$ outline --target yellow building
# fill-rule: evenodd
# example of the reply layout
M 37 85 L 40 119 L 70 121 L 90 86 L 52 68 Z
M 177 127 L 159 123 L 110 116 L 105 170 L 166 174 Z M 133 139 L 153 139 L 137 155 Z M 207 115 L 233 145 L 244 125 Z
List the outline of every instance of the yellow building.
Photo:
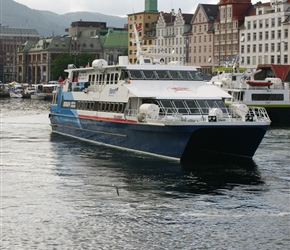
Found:
M 155 46 L 156 29 L 156 25 L 159 15 L 157 7 L 157 0 L 145 0 L 145 11 L 143 12 L 128 14 L 128 56 L 129 62 L 133 64 L 136 63 L 137 58 L 136 57 L 136 45 L 134 41 L 135 40 L 134 31 L 134 24 L 136 28 L 137 27 L 139 39 L 142 41 L 141 45 L 144 51 L 149 46 Z

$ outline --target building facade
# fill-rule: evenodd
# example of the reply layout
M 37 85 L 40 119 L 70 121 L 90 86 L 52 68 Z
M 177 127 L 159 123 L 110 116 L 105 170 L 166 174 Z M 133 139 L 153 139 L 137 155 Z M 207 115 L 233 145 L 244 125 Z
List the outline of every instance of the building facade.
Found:
M 243 25 L 245 16 L 249 13 L 250 9 L 252 6 L 251 0 L 238 0 L 240 1 L 232 0 L 220 0 L 219 5 L 219 13 L 218 17 L 215 21 L 214 28 L 214 66 L 220 66 L 224 61 L 231 60 L 239 54 L 239 44 L 240 30 L 239 28 Z
M 148 49 L 148 47 L 152 47 L 155 43 L 156 31 L 156 25 L 159 14 L 157 7 L 157 0 L 145 0 L 145 11 L 143 12 L 128 14 L 128 59 L 130 63 L 136 63 L 137 60 L 136 55 L 136 46 L 134 32 L 134 26 L 138 28 L 138 36 L 142 43 L 141 45 L 144 50 Z
M 58 77 L 51 74 L 51 69 L 53 65 L 53 61 L 61 54 L 67 53 L 74 57 L 74 61 L 71 63 L 76 65 L 78 56 L 83 53 L 90 54 L 95 59 L 105 58 L 112 63 L 116 63 L 116 59 L 118 55 L 122 55 L 127 52 L 127 42 L 128 32 L 125 30 L 121 30 L 107 29 L 105 23 L 93 22 L 84 22 L 84 27 L 82 27 L 82 21 L 77 22 L 73 22 L 71 29 L 67 30 L 70 35 L 66 36 L 41 39 L 33 43 L 26 43 L 20 46 L 17 56 L 17 66 L 18 76 L 17 81 L 20 82 L 37 83 L 46 82 L 57 79 Z
M 290 52 L 289 48 L 290 36 L 290 24 L 289 20 L 290 14 L 290 0 L 282 0 L 278 1 L 272 0 L 271 2 L 265 3 L 260 2 L 256 4 L 250 15 L 245 17 L 245 23 L 240 35 L 240 53 L 243 59 L 242 64 L 248 68 L 256 69 L 257 65 L 282 64 L 290 64 Z
M 158 18 L 156 29 L 155 49 L 154 50 L 156 54 L 161 54 L 166 64 L 172 61 L 180 61 L 185 64 L 189 64 L 189 51 L 190 53 L 189 43 L 190 37 L 184 35 L 191 30 L 191 26 L 190 22 L 194 14 L 183 14 L 180 8 L 176 14 L 175 14 L 173 9 L 170 13 L 165 13 L 161 12 Z
M 17 51 L 20 46 L 25 43 L 31 44 L 39 40 L 40 37 L 38 33 L 35 29 L 19 28 L 14 28 L 7 26 L 2 26 L 0 23 L 0 81 L 4 83 L 8 82 L 17 81 Z
M 212 69 L 213 64 L 214 52 L 213 46 L 214 36 L 214 22 L 217 17 L 219 12 L 218 5 L 199 4 L 196 10 L 193 18 L 191 22 L 192 27 L 190 37 L 189 35 L 190 46 L 189 61 L 190 65 L 197 65 L 201 66 L 203 73 L 210 74 Z

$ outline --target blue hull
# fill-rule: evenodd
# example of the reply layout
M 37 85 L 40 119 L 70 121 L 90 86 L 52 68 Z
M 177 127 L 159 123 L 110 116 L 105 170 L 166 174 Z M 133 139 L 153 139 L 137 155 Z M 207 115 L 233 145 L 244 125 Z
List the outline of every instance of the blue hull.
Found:
M 61 114 L 52 112 L 49 116 L 51 121 L 52 130 L 55 132 L 80 139 L 116 147 L 173 158 L 177 158 L 183 160 L 190 160 L 211 155 L 228 155 L 251 158 L 254 154 L 266 132 L 269 127 L 259 125 L 255 126 L 219 125 L 214 125 L 159 126 L 143 124 L 131 124 L 118 122 L 87 119 L 80 119 L 72 114 Z

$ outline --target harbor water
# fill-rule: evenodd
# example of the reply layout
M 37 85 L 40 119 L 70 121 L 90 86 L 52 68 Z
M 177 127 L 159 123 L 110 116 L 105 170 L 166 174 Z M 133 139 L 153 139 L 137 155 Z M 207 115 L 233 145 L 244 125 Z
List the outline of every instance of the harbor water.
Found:
M 83 142 L 51 133 L 48 116 L 50 102 L 38 100 L 9 98 L 0 100 L 1 162 L 1 249 L 111 249 L 270 249 L 290 249 L 290 128 L 270 128 L 252 160 L 215 161 L 214 159 L 184 164 L 179 162 Z

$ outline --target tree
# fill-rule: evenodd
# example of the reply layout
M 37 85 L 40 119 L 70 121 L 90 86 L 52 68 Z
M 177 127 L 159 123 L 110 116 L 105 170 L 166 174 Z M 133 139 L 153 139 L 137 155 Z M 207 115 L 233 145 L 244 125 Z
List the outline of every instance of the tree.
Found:
M 77 55 L 73 55 L 66 53 L 57 56 L 52 62 L 51 74 L 55 80 L 59 78 L 61 76 L 64 80 L 67 76 L 67 73 L 64 72 L 65 69 L 67 69 L 69 64 L 74 64 L 77 68 L 82 67 L 86 67 L 89 62 L 90 67 L 93 59 L 93 55 L 85 53 L 84 53 Z
M 56 57 L 52 62 L 51 73 L 55 81 L 56 80 L 61 76 L 64 80 L 67 76 L 67 74 L 63 71 L 68 68 L 68 65 L 73 63 L 74 59 L 71 54 L 66 53 L 65 54 L 61 54 Z

